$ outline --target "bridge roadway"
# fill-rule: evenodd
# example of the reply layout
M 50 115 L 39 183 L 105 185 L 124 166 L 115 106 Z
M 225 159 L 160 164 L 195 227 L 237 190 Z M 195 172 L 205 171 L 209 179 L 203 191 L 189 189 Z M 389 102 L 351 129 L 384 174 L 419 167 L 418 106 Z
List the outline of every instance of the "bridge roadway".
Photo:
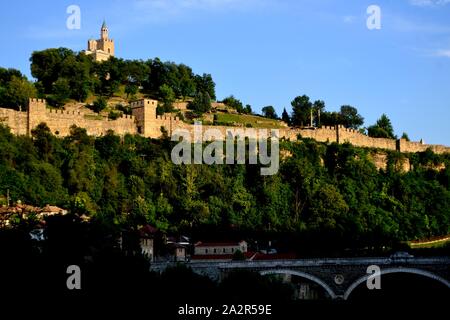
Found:
M 381 283 L 383 274 L 400 273 L 407 273 L 419 275 L 437 281 L 450 288 L 450 257 L 418 257 L 396 258 L 383 257 L 373 258 L 324 258 L 289 260 L 263 260 L 253 261 L 207 262 L 193 261 L 182 263 L 191 268 L 195 273 L 207 276 L 216 281 L 220 281 L 232 270 L 252 270 L 263 275 L 276 274 L 294 275 L 310 280 L 321 286 L 328 294 L 331 299 L 347 299 L 356 287 L 366 281 L 373 274 L 367 272 L 367 268 L 374 265 L 380 267 Z M 178 265 L 174 262 L 153 262 L 150 267 L 150 271 L 161 272 L 168 267 Z

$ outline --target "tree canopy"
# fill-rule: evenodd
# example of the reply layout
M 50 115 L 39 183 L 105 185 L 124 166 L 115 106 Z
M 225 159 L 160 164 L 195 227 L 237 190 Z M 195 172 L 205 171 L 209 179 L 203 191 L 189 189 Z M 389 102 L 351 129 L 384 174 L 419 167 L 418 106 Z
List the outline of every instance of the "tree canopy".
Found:
M 114 228 L 148 223 L 168 232 L 198 232 L 209 228 L 222 232 L 260 232 L 290 234 L 311 239 L 322 239 L 318 242 L 330 247 L 381 246 L 404 240 L 450 234 L 450 158 L 446 155 L 435 155 L 430 151 L 410 155 L 388 152 L 388 165 L 386 170 L 378 171 L 372 162 L 371 151 L 346 144 L 325 144 L 306 139 L 299 142 L 282 142 L 281 148 L 291 151 L 292 155 L 281 162 L 279 174 L 272 176 L 260 176 L 259 165 L 212 165 L 176 166 L 170 160 L 171 142 L 167 140 L 152 140 L 136 135 L 125 135 L 122 139 L 112 132 L 96 138 L 87 135 L 84 129 L 72 127 L 70 135 L 64 138 L 55 137 L 45 124 L 40 124 L 29 137 L 12 135 L 7 128 L 0 126 L 0 195 L 6 195 L 8 190 L 12 200 L 39 206 L 52 204 L 68 208 L 74 213 L 90 215 L 95 221 L 99 219 Z M 408 157 L 414 169 L 406 173 L 398 170 L 398 163 Z M 431 168 L 440 163 L 446 164 L 446 169 L 438 171 Z
M 395 136 L 393 127 L 390 120 L 387 116 L 388 115 L 383 114 L 377 121 L 375 125 L 368 127 L 368 134 L 370 137 L 381 138 L 385 138 L 396 139 L 396 136 Z
M 312 108 L 312 104 L 309 97 L 305 95 L 297 96 L 291 103 L 292 109 L 291 124 L 295 126 L 306 126 L 310 124 L 311 112 Z
M 53 48 L 34 52 L 30 58 L 32 75 L 37 79 L 36 85 L 41 95 L 46 95 L 50 103 L 57 106 L 64 104 L 67 99 L 74 99 L 78 101 L 85 101 L 89 94 L 93 94 L 108 97 L 113 96 L 122 87 L 128 98 L 141 92 L 159 100 L 165 100 L 164 105 L 168 107 L 167 96 L 171 96 L 170 100 L 179 99 L 194 98 L 199 92 L 208 93 L 211 99 L 216 99 L 215 84 L 210 74 L 195 75 L 191 68 L 183 64 L 177 64 L 173 62 L 163 62 L 158 58 L 146 60 L 126 60 L 114 57 L 110 57 L 107 61 L 95 62 L 90 55 L 86 56 L 83 52 L 77 53 L 65 48 Z
M 37 91 L 32 83 L 28 81 L 26 77 L 18 70 L 14 69 L 6 69 L 0 67 L 0 107 L 12 107 L 15 109 L 19 109 L 19 107 L 26 109 L 28 105 L 28 99 L 37 96 Z
M 278 115 L 277 115 L 275 110 L 273 106 L 266 106 L 262 108 L 262 112 L 263 116 L 272 119 L 278 119 Z
M 364 123 L 364 119 L 358 112 L 357 108 L 349 105 L 345 105 L 341 106 L 339 112 L 326 110 L 325 102 L 321 100 L 317 100 L 312 103 L 307 95 L 301 95 L 303 96 L 298 96 L 291 102 L 292 110 L 292 114 L 290 117 L 290 124 L 296 126 L 309 126 L 311 123 L 316 126 L 319 127 L 323 125 L 327 126 L 342 125 L 348 128 L 355 129 L 359 129 Z M 283 112 L 284 121 L 287 122 L 288 118 L 288 114 Z
M 198 114 L 201 114 L 207 112 L 211 109 L 211 100 L 209 95 L 208 92 L 198 92 L 196 96 L 192 101 L 188 103 L 188 109 L 192 110 Z

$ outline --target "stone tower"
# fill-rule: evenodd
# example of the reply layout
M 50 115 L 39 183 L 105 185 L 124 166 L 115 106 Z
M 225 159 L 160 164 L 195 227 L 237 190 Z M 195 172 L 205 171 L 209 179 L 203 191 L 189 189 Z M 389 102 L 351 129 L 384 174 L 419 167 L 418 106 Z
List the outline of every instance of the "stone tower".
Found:
M 137 129 L 137 133 L 142 135 L 146 137 L 159 137 L 160 133 L 160 128 L 156 124 L 157 120 L 156 109 L 158 101 L 150 99 L 142 99 L 137 101 L 131 102 L 130 105 L 132 110 L 132 114 L 135 118 Z
M 46 102 L 44 99 L 40 99 L 30 98 L 29 101 L 27 113 L 27 134 L 31 136 L 31 132 L 39 123 L 47 121 L 46 120 Z
M 88 47 L 85 53 L 89 55 L 92 54 L 95 61 L 104 61 L 109 59 L 109 57 L 114 56 L 114 40 L 109 38 L 109 34 L 108 28 L 104 20 L 100 30 L 100 39 L 97 40 L 91 39 L 88 40 Z

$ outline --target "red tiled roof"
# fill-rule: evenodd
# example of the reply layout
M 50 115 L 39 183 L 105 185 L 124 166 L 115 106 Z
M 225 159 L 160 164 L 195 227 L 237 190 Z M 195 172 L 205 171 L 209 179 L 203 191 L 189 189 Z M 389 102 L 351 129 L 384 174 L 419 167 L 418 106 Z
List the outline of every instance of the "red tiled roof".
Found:
M 232 260 L 233 258 L 233 254 L 209 254 L 207 255 L 192 255 L 191 258 L 193 260 Z M 255 254 L 254 252 L 246 252 L 244 253 L 243 253 L 245 258 L 248 259 L 252 258 Z
M 55 213 L 53 212 L 60 213 L 66 211 L 65 209 L 60 208 L 56 206 L 49 205 L 47 204 L 46 206 L 42 208 L 42 212 L 48 212 Z
M 35 212 L 39 212 L 41 209 L 37 207 L 35 207 L 28 205 L 16 205 L 14 206 L 9 206 L 11 207 L 4 206 L 0 207 L 0 213 L 18 213 Z
M 147 235 L 149 235 L 157 233 L 158 229 L 152 226 L 147 224 L 148 225 L 144 225 L 141 229 L 140 227 L 139 231 L 142 236 Z

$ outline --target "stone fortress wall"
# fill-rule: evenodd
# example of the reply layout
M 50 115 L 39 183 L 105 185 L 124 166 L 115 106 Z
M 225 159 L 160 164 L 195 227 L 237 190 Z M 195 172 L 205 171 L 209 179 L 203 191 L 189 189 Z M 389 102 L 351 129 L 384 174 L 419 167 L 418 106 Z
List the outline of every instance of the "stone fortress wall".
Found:
M 158 101 L 150 99 L 142 99 L 130 103 L 133 115 L 126 115 L 115 120 L 111 120 L 89 111 L 67 111 L 47 108 L 45 100 L 41 99 L 30 99 L 27 112 L 17 111 L 0 107 L 0 122 L 9 126 L 14 134 L 21 135 L 30 135 L 32 129 L 42 122 L 46 123 L 54 135 L 65 136 L 70 135 L 70 126 L 75 125 L 86 129 L 88 134 L 96 136 L 104 135 L 109 130 L 113 130 L 117 135 L 132 134 L 139 134 L 145 137 L 156 138 L 161 137 L 161 127 L 165 128 L 169 135 L 177 129 L 185 129 L 193 133 L 193 125 L 181 121 L 178 117 L 168 114 L 159 116 L 155 113 Z M 450 153 L 450 147 L 439 145 L 430 145 L 417 142 L 410 142 L 403 139 L 399 140 L 369 137 L 355 130 L 345 128 L 341 126 L 325 126 L 321 128 L 279 128 L 279 137 L 295 141 L 299 135 L 304 138 L 311 138 L 320 142 L 332 142 L 343 143 L 348 142 L 356 146 L 398 151 L 403 152 L 422 152 L 429 148 L 437 154 Z M 221 126 L 208 126 L 204 125 L 202 130 L 215 129 L 225 137 L 230 130 L 244 130 L 249 128 Z
M 12 109 L 0 108 L 0 123 L 6 124 L 11 130 L 15 134 L 20 135 L 24 135 L 28 134 L 28 128 L 27 124 L 28 120 L 27 112 L 20 112 Z
M 95 113 L 89 112 L 83 112 L 69 111 L 54 109 L 50 109 L 46 107 L 46 101 L 43 99 L 30 99 L 27 112 L 18 111 L 4 108 L 0 108 L 0 122 L 9 126 L 14 134 L 21 135 L 30 135 L 32 129 L 42 122 L 47 124 L 53 134 L 60 136 L 66 136 L 70 134 L 70 126 L 75 125 L 86 129 L 88 134 L 96 136 L 102 135 L 109 130 L 113 130 L 118 134 L 122 135 L 126 133 L 136 133 L 136 128 L 134 116 L 126 115 L 116 120 L 110 120 Z
M 362 147 L 382 149 L 397 151 L 408 153 L 422 152 L 429 149 L 438 154 L 446 153 L 450 153 L 450 147 L 439 145 L 432 145 L 419 142 L 413 142 L 402 139 L 397 140 L 384 138 L 376 138 L 370 137 L 359 132 L 357 130 L 345 128 L 346 127 L 340 125 L 338 126 L 325 126 L 321 128 L 309 129 L 284 129 L 286 133 L 280 135 L 294 140 L 299 133 L 304 138 L 310 138 L 322 142 L 332 142 L 343 143 L 347 142 L 353 145 Z

